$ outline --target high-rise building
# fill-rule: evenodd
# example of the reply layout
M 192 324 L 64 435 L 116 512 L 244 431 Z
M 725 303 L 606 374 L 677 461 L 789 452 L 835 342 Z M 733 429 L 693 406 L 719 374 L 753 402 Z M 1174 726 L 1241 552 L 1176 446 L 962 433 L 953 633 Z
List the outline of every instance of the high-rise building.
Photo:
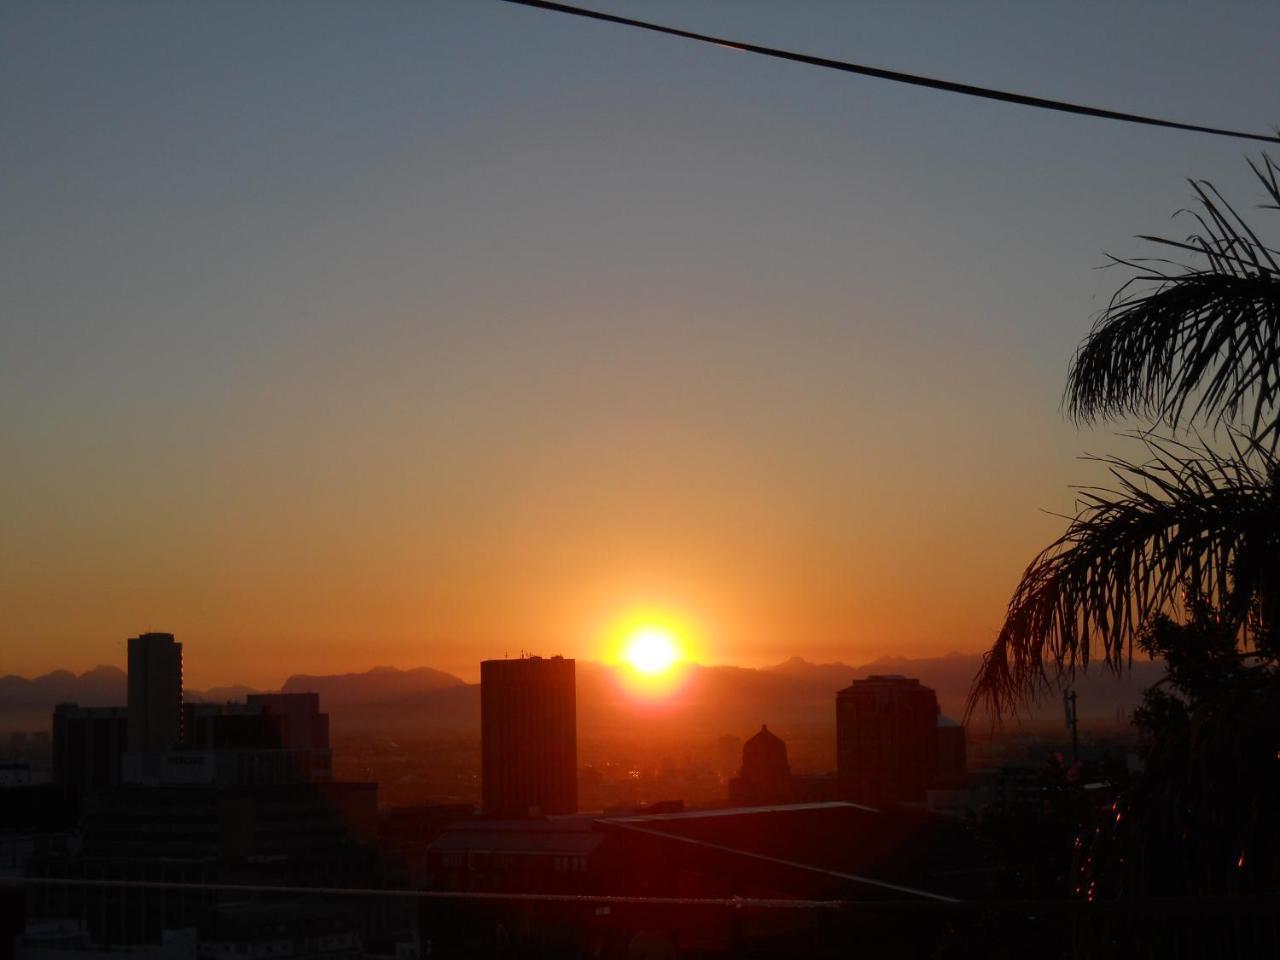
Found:
M 75 704 L 63 703 L 55 707 L 52 724 L 52 776 L 54 782 L 86 789 L 114 786 L 121 783 L 122 758 L 126 748 L 127 728 L 127 709 L 119 707 L 81 707 Z
M 550 658 L 530 657 L 513 660 L 490 660 L 481 662 L 482 777 L 483 809 L 486 815 L 515 818 L 574 813 L 577 807 L 576 700 L 575 661 L 558 656 Z
M 935 692 L 916 680 L 896 675 L 872 675 L 837 693 L 837 765 L 840 790 L 845 799 L 868 804 L 881 804 L 899 801 L 923 801 L 930 785 L 935 781 L 938 767 L 938 705 Z
M 128 640 L 128 748 L 130 752 L 159 753 L 171 750 L 180 741 L 182 714 L 182 647 L 170 633 L 146 633 Z

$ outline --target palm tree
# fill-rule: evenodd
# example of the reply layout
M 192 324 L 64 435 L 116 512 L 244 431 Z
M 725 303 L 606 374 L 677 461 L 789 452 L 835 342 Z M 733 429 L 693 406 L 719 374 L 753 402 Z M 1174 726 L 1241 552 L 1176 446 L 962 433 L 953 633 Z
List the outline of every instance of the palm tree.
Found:
M 1248 413 L 1247 434 L 1255 438 L 1274 437 L 1280 428 L 1276 401 L 1280 395 L 1280 267 L 1277 255 L 1209 182 L 1191 180 L 1201 211 L 1182 211 L 1193 217 L 1200 229 L 1183 241 L 1144 236 L 1140 238 L 1193 256 L 1190 264 L 1161 259 L 1114 260 L 1136 272 L 1119 290 L 1078 351 L 1069 374 L 1066 398 L 1069 412 L 1079 423 L 1132 415 L 1175 428 L 1197 420 L 1214 426 Z M 1259 164 L 1248 163 L 1270 200 L 1262 208 L 1280 210 L 1280 168 L 1267 156 Z
M 1003 625 L 973 685 L 968 711 L 986 707 L 997 717 L 1011 715 L 1053 680 L 1065 678 L 1097 658 L 1114 671 L 1122 670 L 1144 625 L 1156 614 L 1177 606 L 1182 591 L 1190 589 L 1230 615 L 1245 646 L 1271 643 L 1273 612 L 1280 611 L 1280 300 L 1280 252 L 1270 248 L 1209 182 L 1191 181 L 1199 203 L 1196 232 L 1183 241 L 1143 237 L 1180 252 L 1189 262 L 1154 259 L 1115 260 L 1136 273 L 1118 292 L 1076 354 L 1069 375 L 1065 406 L 1078 423 L 1133 415 L 1171 431 L 1206 426 L 1226 451 L 1141 434 L 1151 454 L 1148 462 L 1102 457 L 1117 482 L 1114 488 L 1086 488 L 1067 531 L 1029 564 L 1010 602 Z M 1280 211 L 1280 166 L 1266 157 L 1249 165 L 1271 201 L 1262 207 Z

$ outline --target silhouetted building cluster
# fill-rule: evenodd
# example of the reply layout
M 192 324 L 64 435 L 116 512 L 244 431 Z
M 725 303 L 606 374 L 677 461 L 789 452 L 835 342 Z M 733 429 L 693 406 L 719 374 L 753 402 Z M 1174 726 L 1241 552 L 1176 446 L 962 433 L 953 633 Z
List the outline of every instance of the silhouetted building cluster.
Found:
M 280 693 L 248 694 L 245 703 L 184 703 L 182 693 L 182 646 L 170 634 L 150 633 L 129 639 L 128 703 L 126 707 L 85 707 L 60 703 L 53 713 L 53 782 L 88 790 L 123 785 L 277 785 L 327 782 L 333 778 L 328 715 L 320 710 L 318 693 Z
M 272 941 L 252 911 L 241 911 L 233 925 L 224 911 L 218 936 L 211 933 L 210 918 L 228 905 L 210 890 L 171 889 L 165 884 L 220 884 L 242 882 L 288 885 L 328 882 L 343 886 L 377 879 L 377 784 L 333 781 L 329 721 L 316 693 L 250 694 L 243 704 L 182 703 L 182 647 L 170 634 L 150 633 L 129 639 L 126 707 L 86 707 L 61 703 L 54 709 L 52 731 L 53 783 L 43 790 L 4 791 L 4 813 L 14 825 L 0 833 L 0 858 L 32 877 L 58 880 L 58 885 L 34 885 L 26 894 L 27 914 L 48 921 L 25 934 L 27 953 L 52 950 L 63 939 L 71 944 L 159 944 L 162 937 L 190 928 L 190 948 L 211 959 L 228 946 L 255 945 L 254 956 L 277 955 L 283 942 L 301 955 L 325 942 L 334 957 L 362 955 L 359 947 L 388 916 L 384 907 L 349 900 L 308 933 L 304 922 Z M 128 896 L 97 880 L 155 883 Z M 400 903 L 395 924 L 412 926 L 412 910 Z M 183 950 L 180 936 L 165 951 Z
M 344 960 L 369 954 L 376 942 L 410 960 L 420 949 L 418 920 L 441 955 L 484 955 L 527 948 L 558 954 L 612 955 L 697 950 L 709 953 L 801 943 L 830 925 L 814 910 L 738 913 L 719 907 L 571 902 L 409 901 L 343 897 L 320 909 L 311 901 L 235 902 L 204 885 L 365 887 L 422 885 L 439 891 L 709 899 L 825 899 L 936 903 L 962 893 L 981 862 L 959 818 L 934 816 L 922 802 L 930 788 L 960 784 L 965 772 L 964 728 L 941 717 L 933 691 L 912 679 L 872 675 L 837 693 L 838 772 L 796 775 L 784 740 L 764 725 L 742 744 L 728 809 L 687 810 L 680 800 L 600 814 L 577 813 L 576 662 L 560 657 L 484 661 L 481 665 L 481 816 L 466 803 L 378 810 L 376 783 L 334 782 L 328 718 L 316 694 L 251 694 L 241 703 L 182 702 L 182 646 L 166 633 L 130 639 L 127 707 L 58 705 L 53 716 L 53 786 L 16 819 L 34 826 L 0 852 L 30 876 L 59 882 L 27 891 L 28 910 L 43 921 L 21 934 L 30 954 L 106 944 L 144 944 L 192 960 L 242 956 Z M 903 933 L 892 921 L 862 919 L 857 932 L 863 945 L 889 944 Z M 139 882 L 136 896 L 90 882 Z
M 332 777 L 332 753 L 329 740 L 329 716 L 319 710 L 319 696 L 314 693 L 249 694 L 244 704 L 183 704 L 183 733 L 180 749 L 162 756 L 154 774 L 162 783 L 179 768 L 208 782 L 231 784 L 282 784 L 296 782 L 328 782 Z
M 736 806 L 825 802 L 839 799 L 875 806 L 904 802 L 924 803 L 932 791 L 963 787 L 966 773 L 965 727 L 940 715 L 935 692 L 918 681 L 898 676 L 871 675 L 836 693 L 837 773 L 797 775 L 791 771 L 785 742 L 765 725 L 743 744 L 739 774 L 729 781 L 729 801 Z

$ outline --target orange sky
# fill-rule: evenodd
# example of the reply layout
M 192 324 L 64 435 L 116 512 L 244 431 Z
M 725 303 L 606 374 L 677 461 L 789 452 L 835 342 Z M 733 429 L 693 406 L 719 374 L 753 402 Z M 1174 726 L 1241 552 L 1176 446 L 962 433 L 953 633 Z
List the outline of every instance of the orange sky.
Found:
M 428 664 L 474 679 L 479 659 L 522 650 L 599 657 L 612 624 L 634 606 L 663 608 L 696 627 L 700 660 L 748 664 L 978 651 L 990 642 L 1021 569 L 1061 528 L 1073 484 L 1096 477 L 1073 457 L 1115 445 L 1062 423 L 1059 396 L 1071 351 L 1123 277 L 1097 268 L 1107 251 L 1134 254 L 1133 234 L 1165 232 L 1191 175 L 1240 184 L 1240 144 L 966 101 L 490 4 L 332 5 L 260 5 L 248 30 L 241 7 L 12 4 L 0 16 L 4 174 L 0 181 L 0 570 L 0 675 L 124 663 L 124 639 L 143 630 L 171 630 L 184 642 L 188 683 L 278 685 L 287 675 Z M 910 5 L 617 3 L 609 8 L 835 57 L 1249 129 L 1273 126 L 1274 10 L 1226 18 L 1210 7 L 1169 18 L 1107 7 L 1105 34 L 1071 5 L 940 7 L 924 18 Z

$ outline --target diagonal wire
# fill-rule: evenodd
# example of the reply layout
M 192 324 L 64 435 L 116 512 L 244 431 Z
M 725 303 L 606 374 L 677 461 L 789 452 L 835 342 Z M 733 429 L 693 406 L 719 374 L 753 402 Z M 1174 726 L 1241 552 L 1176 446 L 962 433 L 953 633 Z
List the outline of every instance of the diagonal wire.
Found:
M 501 0 L 507 3 L 630 27 L 778 59 L 967 96 L 1071 114 L 1213 135 L 1280 144 L 1280 135 L 1270 135 L 1187 123 L 1012 92 L 809 55 L 766 46 L 737 41 L 546 0 Z

